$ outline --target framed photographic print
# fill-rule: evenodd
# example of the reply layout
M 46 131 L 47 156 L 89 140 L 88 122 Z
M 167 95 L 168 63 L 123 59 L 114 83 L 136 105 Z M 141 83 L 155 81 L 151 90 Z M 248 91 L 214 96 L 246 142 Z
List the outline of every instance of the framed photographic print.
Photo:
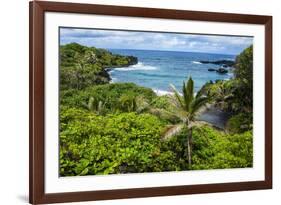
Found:
M 270 189 L 272 185 L 272 16 L 267 16 L 160 9 L 33 1 L 30 5 L 30 204 L 145 197 L 262 189 Z

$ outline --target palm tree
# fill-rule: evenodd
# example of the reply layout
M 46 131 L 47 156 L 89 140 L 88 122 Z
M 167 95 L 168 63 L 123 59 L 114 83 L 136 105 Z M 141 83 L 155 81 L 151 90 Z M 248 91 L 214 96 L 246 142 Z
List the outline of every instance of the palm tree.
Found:
M 185 129 L 188 135 L 187 138 L 187 146 L 188 164 L 191 168 L 192 148 L 192 128 L 200 123 L 200 122 L 195 119 L 197 115 L 205 106 L 208 101 L 208 96 L 203 95 L 199 92 L 194 96 L 194 83 L 191 77 L 190 77 L 187 82 L 183 82 L 182 95 L 179 93 L 173 85 L 171 85 L 174 94 L 169 97 L 173 106 L 172 114 L 180 119 L 180 123 L 168 126 L 165 132 L 163 138 L 165 140 L 169 139 Z
M 233 97 L 234 89 L 232 87 L 228 86 L 227 87 L 227 82 L 221 82 L 223 83 L 219 83 L 217 89 L 215 96 L 213 96 L 213 97 L 215 101 L 215 105 L 222 109 L 223 110 L 227 110 L 229 106 L 229 101 L 233 99 Z
M 105 105 L 106 107 L 106 102 L 102 102 L 102 101 L 97 99 L 93 97 L 90 97 L 88 103 L 84 103 L 84 101 L 82 104 L 85 108 L 92 112 L 99 114 L 97 115 L 101 115 L 105 114 L 106 109 Z

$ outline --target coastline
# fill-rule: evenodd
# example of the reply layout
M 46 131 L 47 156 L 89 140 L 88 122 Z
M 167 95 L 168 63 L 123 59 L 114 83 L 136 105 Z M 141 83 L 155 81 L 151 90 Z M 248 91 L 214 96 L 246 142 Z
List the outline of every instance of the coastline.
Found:
M 227 65 L 234 63 L 235 56 L 231 57 L 224 54 L 210 54 L 194 53 L 174 52 L 170 51 L 168 52 L 143 50 L 141 51 L 137 50 L 116 49 L 113 53 L 117 55 L 121 55 L 125 57 L 132 56 L 138 60 L 133 63 L 120 66 L 105 67 L 111 78 L 109 83 L 122 82 L 131 82 L 137 85 L 152 89 L 158 95 L 162 95 L 169 94 L 170 90 L 168 85 L 173 84 L 177 89 L 181 90 L 182 82 L 190 75 L 196 83 L 195 90 L 197 93 L 204 84 L 210 81 L 215 82 L 219 80 L 228 80 L 233 78 L 233 68 L 231 68 Z
M 195 63 L 202 59 L 207 60 L 223 59 L 223 55 L 214 56 L 188 55 L 181 53 L 155 53 L 146 52 L 113 54 L 105 50 L 96 50 L 92 48 L 86 48 L 76 44 L 70 44 L 62 48 L 60 69 L 60 126 L 60 160 L 60 175 L 64 176 L 113 174 L 117 173 L 132 173 L 160 171 L 167 171 L 167 167 L 172 170 L 187 170 L 247 167 L 252 166 L 252 158 L 248 151 L 252 149 L 252 98 L 247 97 L 252 93 L 249 88 L 250 84 L 241 86 L 240 80 L 251 80 L 251 75 L 242 77 L 236 74 L 245 70 L 252 71 L 251 57 L 247 54 L 252 52 L 251 47 L 239 56 L 244 60 L 245 54 L 248 60 L 240 66 L 239 57 L 234 72 L 234 78 L 227 81 L 230 75 L 213 72 L 208 72 L 208 68 L 218 68 L 219 65 L 207 63 Z M 190 163 L 191 155 L 187 159 L 186 154 L 191 148 L 186 139 L 191 140 L 196 148 L 192 154 L 197 161 L 192 159 L 192 168 Z M 128 56 L 138 56 L 140 61 L 131 61 Z M 233 164 L 226 164 L 226 156 Z M 170 88 L 168 84 L 173 84 L 176 89 Z M 242 156 L 236 155 L 243 152 Z M 179 91 L 177 95 L 175 89 Z M 172 136 L 175 140 L 170 140 Z M 100 147 L 98 152 L 96 147 Z M 161 140 L 169 140 L 165 142 Z

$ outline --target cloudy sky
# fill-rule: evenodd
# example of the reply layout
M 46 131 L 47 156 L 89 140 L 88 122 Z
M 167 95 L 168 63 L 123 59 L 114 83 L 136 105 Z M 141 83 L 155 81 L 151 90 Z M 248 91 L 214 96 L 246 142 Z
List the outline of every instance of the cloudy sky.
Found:
M 154 50 L 163 50 L 176 51 L 195 52 L 214 53 L 227 54 L 239 54 L 244 49 L 253 43 L 253 38 L 251 37 L 218 36 L 206 35 L 182 34 L 167 33 L 145 32 L 120 31 L 88 29 L 83 29 L 61 28 L 60 31 L 60 41 L 61 45 L 73 42 L 88 46 L 94 46 L 98 48 L 115 49 L 131 49 Z

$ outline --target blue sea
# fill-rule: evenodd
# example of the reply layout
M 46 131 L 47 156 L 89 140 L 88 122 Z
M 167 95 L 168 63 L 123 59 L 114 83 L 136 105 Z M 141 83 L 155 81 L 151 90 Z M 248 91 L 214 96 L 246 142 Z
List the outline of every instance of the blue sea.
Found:
M 234 60 L 236 56 L 232 55 L 218 54 L 200 53 L 186 52 L 164 51 L 138 50 L 112 49 L 110 51 L 115 54 L 126 55 L 131 55 L 138 58 L 138 64 L 132 66 L 116 68 L 110 71 L 112 82 L 132 82 L 138 85 L 148 87 L 152 89 L 160 95 L 171 92 L 170 84 L 173 84 L 180 92 L 184 80 L 186 80 L 190 75 L 194 81 L 195 91 L 198 91 L 207 81 L 223 80 L 233 78 L 233 73 L 229 72 L 226 74 L 220 74 L 216 72 L 211 72 L 207 70 L 211 68 L 219 69 L 219 65 L 209 64 L 202 64 L 198 61 Z

